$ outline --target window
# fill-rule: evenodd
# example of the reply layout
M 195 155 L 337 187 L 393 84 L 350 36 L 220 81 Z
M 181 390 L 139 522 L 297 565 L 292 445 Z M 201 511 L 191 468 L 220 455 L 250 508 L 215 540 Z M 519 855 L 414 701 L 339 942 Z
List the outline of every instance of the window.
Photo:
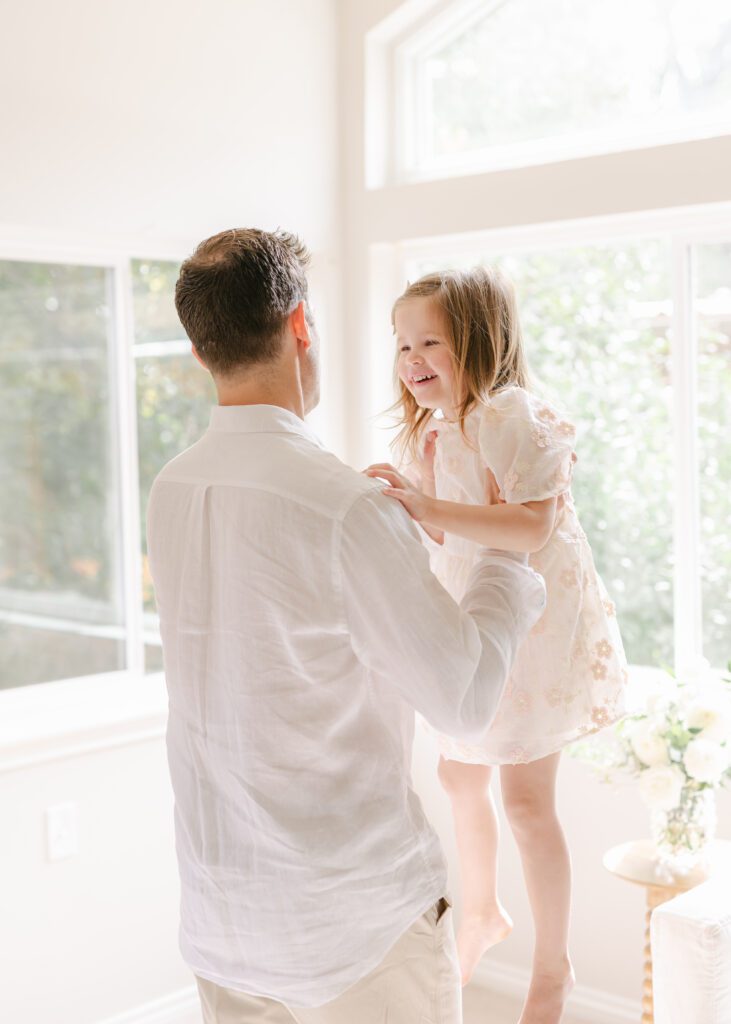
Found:
M 731 472 L 731 424 L 727 397 L 731 392 L 731 243 L 696 244 L 669 233 L 592 241 L 553 243 L 541 240 L 539 228 L 529 243 L 521 230 L 497 233 L 496 242 L 428 243 L 403 248 L 403 281 L 441 267 L 468 267 L 480 263 L 498 264 L 515 281 L 530 364 L 541 392 L 564 408 L 578 426 L 578 459 L 573 490 L 579 515 L 590 541 L 598 569 L 616 603 L 629 661 L 641 665 L 683 664 L 701 654 L 720 667 L 731 658 L 731 504 L 727 491 Z M 385 379 L 382 351 L 374 355 L 373 371 Z M 679 308 L 690 310 L 688 331 L 680 326 Z M 382 387 L 378 399 L 381 410 L 388 405 L 388 394 Z
M 91 266 L 0 260 L 0 461 L 3 467 L 0 513 L 0 689 L 134 668 L 142 664 L 143 643 L 147 671 L 161 670 L 160 644 L 144 544 L 146 503 L 152 481 L 163 464 L 198 438 L 205 428 L 214 396 L 211 380 L 190 356 L 190 345 L 175 314 L 173 292 L 179 264 L 172 261 L 133 260 L 107 266 Z M 142 543 L 142 579 L 137 576 L 138 561 L 128 545 Z M 135 403 L 136 422 L 124 410 Z
M 471 0 L 450 6 L 395 47 L 397 101 L 401 109 L 396 128 L 401 178 L 429 177 L 528 164 L 727 132 L 731 110 L 731 10 L 726 0 L 616 0 L 611 4 L 569 0 Z
M 110 271 L 106 268 L 23 262 L 0 262 L 0 460 L 4 470 L 0 497 L 0 646 L 3 651 L 0 688 L 125 668 L 123 571 L 121 566 L 119 469 L 114 440 L 117 434 L 114 377 L 114 327 Z

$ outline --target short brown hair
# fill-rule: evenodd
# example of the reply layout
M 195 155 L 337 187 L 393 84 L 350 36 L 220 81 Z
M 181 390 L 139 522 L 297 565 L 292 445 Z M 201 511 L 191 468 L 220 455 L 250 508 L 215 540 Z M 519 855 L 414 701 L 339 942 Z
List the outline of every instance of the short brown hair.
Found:
M 400 304 L 414 298 L 425 298 L 435 302 L 444 317 L 454 364 L 456 392 L 460 395 L 457 412 L 463 432 L 465 418 L 473 407 L 501 389 L 513 385 L 530 388 L 530 380 L 514 287 L 510 279 L 496 267 L 477 266 L 467 271 L 448 270 L 428 274 L 408 286 L 392 307 L 392 323 L 395 331 L 395 314 Z M 398 397 L 391 409 L 399 414 L 401 429 L 396 440 L 398 449 L 413 456 L 433 414 L 433 410 L 420 407 L 412 394 L 395 374 Z
M 271 361 L 279 354 L 286 319 L 300 302 L 307 299 L 306 270 L 310 257 L 306 247 L 295 235 L 279 230 L 271 233 L 256 229 L 231 229 L 215 235 L 200 243 L 193 254 L 182 264 L 175 291 L 175 304 L 181 323 L 209 370 L 224 376 L 240 368 Z

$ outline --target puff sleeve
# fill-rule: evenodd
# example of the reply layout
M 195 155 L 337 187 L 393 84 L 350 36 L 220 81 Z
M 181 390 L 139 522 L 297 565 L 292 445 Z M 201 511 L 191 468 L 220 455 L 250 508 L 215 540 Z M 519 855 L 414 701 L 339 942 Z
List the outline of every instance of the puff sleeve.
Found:
M 576 456 L 574 450 L 576 428 L 544 400 L 518 387 L 512 387 L 493 396 L 482 412 L 479 428 L 479 447 L 482 460 L 492 472 L 498 484 L 501 499 L 509 503 L 522 503 L 542 500 L 559 495 L 569 489 Z

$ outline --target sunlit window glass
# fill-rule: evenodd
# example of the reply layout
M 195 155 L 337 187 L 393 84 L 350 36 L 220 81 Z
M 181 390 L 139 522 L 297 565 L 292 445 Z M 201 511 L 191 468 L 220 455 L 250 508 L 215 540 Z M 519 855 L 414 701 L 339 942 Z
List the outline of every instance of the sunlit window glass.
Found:
M 110 272 L 103 268 L 0 261 L 0 531 L 0 687 L 7 688 L 125 668 L 120 512 L 114 406 Z

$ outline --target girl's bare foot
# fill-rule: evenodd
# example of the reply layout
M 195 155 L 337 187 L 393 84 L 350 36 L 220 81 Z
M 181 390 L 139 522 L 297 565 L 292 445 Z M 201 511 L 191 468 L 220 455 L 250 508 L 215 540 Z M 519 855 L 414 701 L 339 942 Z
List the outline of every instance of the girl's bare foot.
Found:
M 560 1024 L 565 1004 L 575 982 L 574 972 L 569 962 L 556 973 L 534 972 L 524 1007 L 518 1024 Z
M 470 915 L 463 918 L 458 931 L 457 946 L 461 969 L 462 987 L 468 983 L 478 963 L 487 950 L 505 939 L 513 928 L 513 921 L 499 905 L 491 915 Z

